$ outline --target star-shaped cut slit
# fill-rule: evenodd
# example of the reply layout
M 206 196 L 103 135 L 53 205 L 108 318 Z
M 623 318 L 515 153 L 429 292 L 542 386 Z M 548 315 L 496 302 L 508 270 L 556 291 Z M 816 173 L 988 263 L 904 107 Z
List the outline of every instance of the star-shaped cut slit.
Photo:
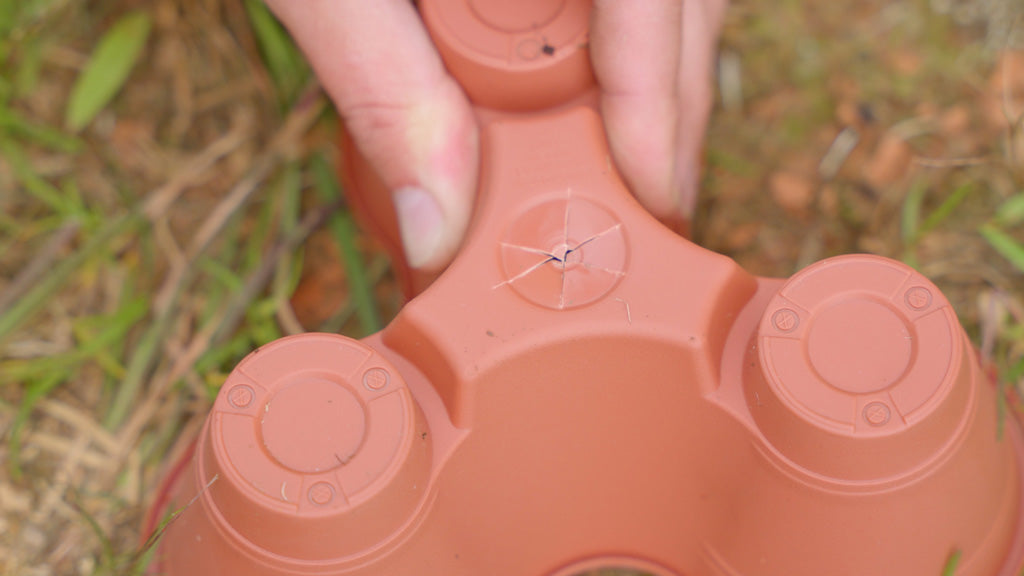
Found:
M 527 242 L 506 241 L 501 243 L 502 249 L 524 253 L 536 256 L 536 261 L 527 264 L 520 258 L 520 265 L 508 270 L 511 275 L 493 287 L 496 288 L 517 283 L 544 269 L 548 264 L 554 264 L 559 273 L 557 301 L 556 308 L 561 309 L 573 305 L 574 298 L 569 297 L 570 281 L 575 268 L 607 274 L 616 279 L 626 275 L 620 267 L 615 267 L 614 258 L 611 267 L 607 258 L 588 256 L 585 247 L 594 246 L 600 255 L 602 251 L 601 240 L 611 235 L 621 242 L 621 235 L 614 234 L 622 228 L 621 223 L 607 217 L 595 219 L 591 213 L 594 208 L 584 204 L 584 215 L 589 215 L 590 219 L 577 222 L 573 219 L 578 216 L 573 210 L 574 202 L 569 191 L 566 196 L 561 221 L 561 230 L 546 236 L 549 240 L 553 236 L 561 240 L 554 246 L 540 246 Z M 592 229 L 603 222 L 608 225 L 604 228 L 587 236 L 578 242 L 573 239 L 574 226 L 577 237 L 588 228 Z M 544 236 L 533 232 L 529 236 Z M 574 280 L 578 285 L 580 280 Z

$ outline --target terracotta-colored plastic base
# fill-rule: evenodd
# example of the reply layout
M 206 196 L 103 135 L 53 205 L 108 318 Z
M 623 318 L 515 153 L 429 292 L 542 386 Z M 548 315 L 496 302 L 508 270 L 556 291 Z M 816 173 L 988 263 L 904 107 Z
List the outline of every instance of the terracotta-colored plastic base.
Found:
M 900 263 L 869 255 L 842 256 L 814 264 L 786 281 L 752 277 L 733 262 L 674 235 L 637 205 L 613 168 L 592 93 L 585 51 L 586 1 L 435 0 L 421 6 L 446 60 L 480 107 L 483 155 L 481 190 L 469 238 L 457 260 L 382 332 L 361 342 L 326 333 L 302 335 L 267 344 L 243 360 L 224 385 L 187 466 L 167 479 L 168 500 L 156 506 L 154 516 L 196 499 L 165 532 L 153 570 L 169 576 L 260 575 L 568 576 L 603 566 L 629 566 L 659 576 L 941 575 L 950 557 L 958 553 L 957 575 L 1016 576 L 1024 565 L 1022 434 L 1016 421 L 999 413 L 995 389 L 985 377 L 948 302 L 928 279 Z M 364 166 L 350 154 L 352 189 L 370 221 L 387 222 L 389 207 L 364 201 L 373 192 Z

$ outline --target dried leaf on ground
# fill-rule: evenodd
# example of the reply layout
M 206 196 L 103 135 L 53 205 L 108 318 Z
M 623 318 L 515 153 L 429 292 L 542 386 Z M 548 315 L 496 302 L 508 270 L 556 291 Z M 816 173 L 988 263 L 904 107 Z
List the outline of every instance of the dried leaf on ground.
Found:
M 815 181 L 810 177 L 796 172 L 783 170 L 772 174 L 769 181 L 769 188 L 775 202 L 786 211 L 796 216 L 805 216 L 814 199 L 815 189 Z

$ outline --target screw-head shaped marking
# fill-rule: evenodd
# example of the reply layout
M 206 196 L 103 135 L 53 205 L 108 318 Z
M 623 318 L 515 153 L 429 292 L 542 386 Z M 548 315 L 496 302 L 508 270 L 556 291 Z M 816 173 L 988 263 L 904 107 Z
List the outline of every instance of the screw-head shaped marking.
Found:
M 363 383 L 366 388 L 372 391 L 377 391 L 381 390 L 387 386 L 390 380 L 390 375 L 384 368 L 375 367 L 366 371 L 363 376 Z
M 229 404 L 235 408 L 242 409 L 247 408 L 252 402 L 254 400 L 255 394 L 254 390 L 248 385 L 234 385 L 229 391 L 227 397 Z
M 771 320 L 773 326 L 778 330 L 785 333 L 791 332 L 797 328 L 799 324 L 799 317 L 796 312 L 788 308 L 782 308 L 773 313 Z
M 331 503 L 335 494 L 335 490 L 333 486 L 326 482 L 317 482 L 310 487 L 308 491 L 308 498 L 311 503 L 320 506 L 325 506 Z
M 888 423 L 891 417 L 891 409 L 885 403 L 876 401 L 868 403 L 863 410 L 863 416 L 866 422 L 873 426 L 882 426 Z
M 932 294 L 928 289 L 920 286 L 915 286 L 906 291 L 904 299 L 907 305 L 912 309 L 918 311 L 926 309 L 932 302 Z

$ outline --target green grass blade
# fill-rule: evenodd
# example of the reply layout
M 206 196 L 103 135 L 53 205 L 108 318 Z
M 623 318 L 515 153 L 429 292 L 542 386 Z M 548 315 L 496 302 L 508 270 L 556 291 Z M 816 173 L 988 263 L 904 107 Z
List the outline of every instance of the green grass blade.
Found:
M 251 270 L 260 266 L 264 260 L 267 247 L 272 244 L 273 239 L 272 234 L 275 229 L 274 225 L 277 217 L 277 205 L 272 200 L 263 203 L 256 218 L 256 224 L 245 245 L 245 250 L 241 262 L 241 268 L 245 270 Z
M 137 296 L 125 304 L 111 316 L 93 318 L 100 330 L 95 333 L 83 331 L 82 322 L 72 327 L 81 346 L 65 354 L 28 361 L 9 363 L 4 367 L 5 380 L 34 379 L 32 383 L 28 385 L 8 437 L 8 467 L 13 477 L 21 477 L 20 462 L 21 431 L 36 404 L 59 385 L 67 381 L 83 362 L 92 359 L 109 372 L 114 371 L 110 369 L 109 364 L 118 362 L 112 357 L 111 349 L 124 339 L 133 325 L 143 317 L 148 309 L 146 299 Z
M 123 302 L 114 314 L 90 318 L 88 322 L 72 323 L 72 331 L 79 343 L 75 357 L 80 362 L 90 358 L 110 377 L 118 379 L 124 378 L 126 370 L 118 358 L 118 353 L 124 346 L 125 339 L 132 327 L 143 320 L 149 310 L 149 303 L 146 297 L 138 296 Z
M 1024 192 L 1019 192 L 1001 204 L 996 213 L 996 221 L 1003 226 L 1013 226 L 1024 222 Z
M 67 373 L 60 371 L 54 371 L 44 378 L 29 385 L 22 400 L 17 413 L 9 431 L 8 440 L 8 450 L 7 467 L 12 478 L 19 481 L 23 475 L 20 464 L 21 431 L 27 422 L 36 404 L 51 391 L 67 379 Z
M 79 151 L 82 146 L 81 140 L 58 130 L 32 123 L 4 108 L 0 108 L 0 129 L 4 129 L 13 136 L 18 136 L 34 142 L 57 152 L 73 153 Z
M 271 297 L 257 300 L 245 311 L 246 328 L 254 343 L 269 342 L 281 338 L 283 335 L 276 319 L 276 314 L 278 303 Z
M 0 312 L 0 343 L 49 301 L 52 296 L 59 290 L 73 273 L 85 262 L 105 248 L 108 242 L 142 222 L 141 214 L 133 213 L 122 217 L 102 228 L 79 250 L 61 261 L 29 292 L 15 303 L 10 309 Z
M 281 205 L 279 212 L 281 235 L 286 236 L 292 234 L 299 224 L 301 208 L 302 175 L 298 163 L 291 163 L 286 165 L 281 176 L 280 184 L 282 188 Z M 301 266 L 296 269 L 296 260 L 290 253 L 286 253 L 277 264 L 271 290 L 273 298 L 277 303 L 287 301 L 290 295 L 294 290 L 301 275 Z
M 913 247 L 916 243 L 920 233 L 920 222 L 921 210 L 926 190 L 926 186 L 920 181 L 914 184 L 905 197 L 902 208 L 901 219 L 901 235 L 904 248 L 908 248 Z
M 951 552 L 940 576 L 955 576 L 957 567 L 959 563 L 961 555 L 961 551 L 957 549 Z
M 79 504 L 77 496 L 68 499 L 70 505 L 82 518 L 90 528 L 101 544 L 101 556 L 96 570 L 93 574 L 109 574 L 113 570 L 116 560 L 115 544 L 105 532 L 93 515 L 86 511 L 84 507 Z
M 201 325 L 205 324 L 208 320 L 222 310 L 225 299 L 241 288 L 243 282 L 239 276 L 239 270 L 236 265 L 237 257 L 245 243 L 240 235 L 241 229 L 239 225 L 240 219 L 234 221 L 225 227 L 222 241 L 216 254 L 201 258 L 198 263 L 200 273 L 204 283 L 205 289 L 204 299 L 200 308 L 197 319 Z
M 330 229 L 342 248 L 342 256 L 346 274 L 349 279 L 351 293 L 356 309 L 356 314 L 365 335 L 376 333 L 383 327 L 373 290 L 373 285 L 366 272 L 366 264 L 356 246 L 356 239 L 359 233 L 355 221 L 350 213 L 341 212 L 329 224 Z
M 160 541 L 170 526 L 208 490 L 218 479 L 220 475 L 214 475 L 192 499 L 183 506 L 166 514 L 154 531 L 149 535 L 144 543 L 132 554 L 128 558 L 128 565 L 122 573 L 134 575 L 144 574 Z
M 273 80 L 283 95 L 285 104 L 290 102 L 307 82 L 308 68 L 303 57 L 286 31 L 271 13 L 262 0 L 246 0 L 245 6 L 265 64 Z
M 143 51 L 151 29 L 151 19 L 147 13 L 139 11 L 128 14 L 116 22 L 99 41 L 86 66 L 72 87 L 66 111 L 65 122 L 70 131 L 76 132 L 88 125 L 103 108 L 107 106 L 122 87 Z
M 324 332 L 340 332 L 352 317 L 356 315 L 357 311 L 354 299 L 349 298 L 347 302 L 329 318 L 322 323 L 318 330 Z M 379 283 L 390 269 L 390 262 L 388 258 L 381 253 L 369 262 L 365 275 L 368 277 L 368 285 L 373 286 Z
M 124 422 L 135 401 L 149 371 L 154 364 L 161 344 L 172 323 L 173 315 L 170 310 L 176 309 L 172 306 L 168 306 L 167 311 L 159 316 L 145 331 L 129 362 L 125 377 L 120 383 L 103 424 L 110 430 L 115 430 Z
M 351 214 L 346 211 L 338 211 L 328 223 L 328 227 L 339 246 L 353 303 L 364 334 L 372 334 L 382 329 L 382 324 L 373 293 L 373 286 L 366 273 L 367 267 L 356 245 L 357 229 Z M 319 155 L 310 160 L 316 190 L 323 201 L 332 201 L 338 198 L 341 194 L 336 178 L 327 160 Z
M 38 200 L 48 205 L 58 214 L 70 215 L 67 204 L 60 190 L 37 174 L 33 169 L 30 160 L 19 146 L 8 138 L 0 137 L 0 154 L 8 160 L 16 179 L 24 188 L 30 194 Z
M 106 372 L 116 377 L 123 377 L 123 368 L 114 356 L 132 327 L 143 318 L 148 311 L 148 302 L 141 296 L 124 304 L 112 315 L 99 316 L 72 323 L 72 332 L 76 339 L 77 346 L 67 352 L 52 356 L 45 356 L 29 359 L 11 359 L 0 362 L 0 385 L 12 382 L 36 380 L 46 378 L 56 371 L 68 373 L 79 369 L 80 365 L 88 361 L 93 361 Z
M 21 50 L 22 55 L 16 72 L 14 76 L 14 84 L 16 97 L 30 97 L 38 84 L 43 61 L 42 42 L 37 38 L 33 38 L 23 43 Z
M 243 283 L 242 279 L 238 276 L 238 271 L 224 262 L 232 262 L 227 258 L 223 258 L 223 261 L 211 258 L 202 258 L 199 263 L 200 270 L 218 284 L 228 288 L 231 292 L 241 289 Z
M 1022 357 L 1006 371 L 1005 380 L 1009 382 L 1014 382 L 1024 378 L 1024 357 Z
M 974 190 L 973 183 L 969 183 L 960 186 L 953 191 L 938 207 L 929 214 L 920 227 L 919 233 L 923 235 L 934 229 L 947 219 L 962 203 Z
M 995 226 L 988 224 L 984 224 L 979 230 L 980 233 L 991 246 L 1019 270 L 1024 273 L 1024 246 L 1014 238 Z

